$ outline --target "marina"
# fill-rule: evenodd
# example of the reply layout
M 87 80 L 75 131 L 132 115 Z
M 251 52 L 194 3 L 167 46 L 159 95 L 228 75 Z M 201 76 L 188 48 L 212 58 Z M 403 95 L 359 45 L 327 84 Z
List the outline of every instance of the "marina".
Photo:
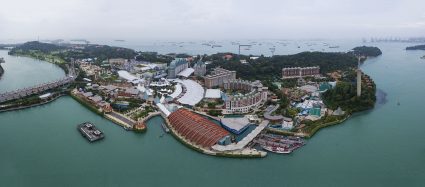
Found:
M 85 122 L 83 123 L 78 125 L 77 128 L 80 132 L 88 141 L 93 142 L 100 140 L 104 138 L 104 134 L 99 130 L 95 127 L 95 125 L 90 122 Z
M 268 151 L 271 152 L 283 154 L 287 154 L 291 153 L 295 150 L 305 145 L 306 144 L 304 140 L 302 138 L 298 137 L 289 136 L 285 136 L 273 134 L 260 134 L 257 139 L 254 140 L 254 142 L 260 145 L 263 149 Z

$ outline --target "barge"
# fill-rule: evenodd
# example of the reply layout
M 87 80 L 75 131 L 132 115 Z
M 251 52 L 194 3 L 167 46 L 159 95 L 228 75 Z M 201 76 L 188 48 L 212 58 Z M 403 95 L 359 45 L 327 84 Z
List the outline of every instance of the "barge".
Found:
M 95 125 L 90 122 L 85 122 L 83 123 L 78 125 L 77 128 L 80 132 L 88 141 L 92 142 L 100 140 L 104 138 L 104 136 L 103 132 L 102 132 L 95 127 Z

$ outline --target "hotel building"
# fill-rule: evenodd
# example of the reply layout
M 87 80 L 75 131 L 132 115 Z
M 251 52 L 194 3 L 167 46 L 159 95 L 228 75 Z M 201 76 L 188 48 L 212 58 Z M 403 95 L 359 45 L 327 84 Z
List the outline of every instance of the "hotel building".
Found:
M 320 67 L 318 66 L 314 66 L 312 67 L 297 67 L 283 68 L 282 71 L 282 78 L 284 79 L 291 78 L 295 78 L 311 76 L 315 76 L 320 74 Z
M 222 86 L 224 82 L 229 80 L 236 79 L 236 71 L 231 71 L 218 67 L 214 69 L 210 75 L 205 76 L 204 81 L 205 79 L 205 86 L 208 88 L 210 88 L 218 86 Z
M 263 86 L 259 80 L 253 82 L 237 79 L 232 79 L 234 80 L 225 81 L 222 87 L 226 90 L 240 90 L 248 93 L 242 94 L 233 95 L 225 94 L 223 98 L 225 102 L 225 110 L 223 110 L 223 114 L 247 113 L 253 109 L 258 107 L 267 100 L 267 92 L 268 88 Z

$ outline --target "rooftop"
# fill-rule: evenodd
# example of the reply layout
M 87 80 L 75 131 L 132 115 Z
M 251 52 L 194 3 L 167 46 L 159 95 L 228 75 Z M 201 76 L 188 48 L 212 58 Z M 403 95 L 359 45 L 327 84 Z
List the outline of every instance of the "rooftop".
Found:
M 188 77 L 194 72 L 194 69 L 192 68 L 186 68 L 186 69 L 182 71 L 179 73 L 178 72 L 178 76 L 182 76 L 187 78 Z
M 177 79 L 174 81 L 181 83 L 186 89 L 186 91 L 182 97 L 178 99 L 178 102 L 189 105 L 193 106 L 200 102 L 203 99 L 204 95 L 204 90 L 202 86 L 196 82 L 192 80 L 181 80 Z
M 214 99 L 219 98 L 221 97 L 221 93 L 220 89 L 207 89 L 205 94 L 205 98 L 212 98 Z
M 220 120 L 222 125 L 226 127 L 225 128 L 235 134 L 239 134 L 246 129 L 246 128 L 250 123 L 248 118 L 246 117 L 227 117 L 225 118 L 221 118 Z

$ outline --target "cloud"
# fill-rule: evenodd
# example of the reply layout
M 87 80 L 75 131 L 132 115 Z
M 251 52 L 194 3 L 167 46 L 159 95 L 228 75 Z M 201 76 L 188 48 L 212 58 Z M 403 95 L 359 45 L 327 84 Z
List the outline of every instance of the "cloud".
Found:
M 425 27 L 423 23 L 425 16 L 423 9 L 425 2 L 420 0 L 405 1 L 401 0 L 378 0 L 374 1 L 364 0 L 266 0 L 262 1 L 248 0 L 160 0 L 156 1 L 138 0 L 69 0 L 65 1 L 49 0 L 16 0 L 3 2 L 2 11 L 0 11 L 0 39 L 23 39 L 40 37 L 48 39 L 61 38 L 88 38 L 161 39 L 218 39 L 241 38 L 314 38 L 335 37 L 344 38 L 378 36 L 380 34 L 397 35 L 419 34 Z

